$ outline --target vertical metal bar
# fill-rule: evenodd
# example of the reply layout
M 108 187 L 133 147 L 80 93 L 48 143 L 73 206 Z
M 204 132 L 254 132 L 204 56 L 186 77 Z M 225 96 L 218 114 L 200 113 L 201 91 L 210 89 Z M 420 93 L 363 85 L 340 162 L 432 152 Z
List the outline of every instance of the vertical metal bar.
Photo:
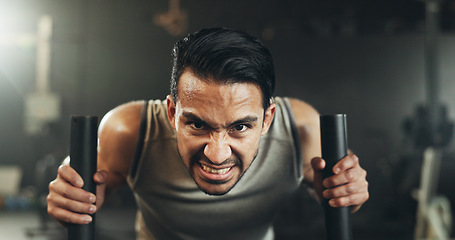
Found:
M 335 115 L 325 115 L 320 117 L 321 139 L 322 158 L 326 161 L 326 166 L 323 174 L 325 178 L 333 175 L 332 169 L 337 162 L 347 155 L 347 140 L 346 119 L 346 115 L 342 114 L 337 114 Z M 328 240 L 351 240 L 352 237 L 350 209 L 346 207 L 337 208 L 331 207 L 325 198 L 323 203 L 325 212 L 326 234 Z
M 81 176 L 84 182 L 83 189 L 96 194 L 96 185 L 93 179 L 93 176 L 97 169 L 97 140 L 98 118 L 93 116 L 73 116 L 71 119 L 71 132 L 70 155 L 70 164 Z M 95 231 L 95 214 L 92 215 L 93 220 L 91 223 L 84 225 L 80 225 L 72 224 L 68 226 L 68 240 L 93 240 Z

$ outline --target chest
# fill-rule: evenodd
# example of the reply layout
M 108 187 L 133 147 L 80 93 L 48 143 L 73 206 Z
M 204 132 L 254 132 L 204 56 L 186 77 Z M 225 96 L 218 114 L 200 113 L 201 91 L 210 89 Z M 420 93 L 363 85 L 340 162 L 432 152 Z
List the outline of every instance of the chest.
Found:
M 177 147 L 172 139 L 160 142 L 155 142 L 148 146 L 144 153 L 133 190 L 145 221 L 153 228 L 160 224 L 164 228 L 170 228 L 172 232 L 185 234 L 189 233 L 202 239 L 208 236 L 220 239 L 218 234 L 222 233 L 228 236 L 234 232 L 243 236 L 249 236 L 249 234 L 262 234 L 266 232 L 285 199 L 297 189 L 301 178 L 296 175 L 295 157 L 290 146 L 284 142 L 270 139 L 261 143 L 260 151 L 248 170 L 230 192 L 222 196 L 210 196 L 200 191 L 178 155 Z

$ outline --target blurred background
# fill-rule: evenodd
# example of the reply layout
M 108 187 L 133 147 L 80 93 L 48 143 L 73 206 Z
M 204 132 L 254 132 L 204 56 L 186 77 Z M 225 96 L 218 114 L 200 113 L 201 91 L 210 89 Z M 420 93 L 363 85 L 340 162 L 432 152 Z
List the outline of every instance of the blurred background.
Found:
M 171 70 L 171 50 L 174 43 L 187 34 L 205 27 L 221 26 L 243 30 L 259 38 L 271 51 L 275 61 L 277 82 L 276 95 L 294 97 L 307 101 L 323 113 L 347 113 L 349 146 L 359 157 L 362 165 L 368 172 L 371 198 L 352 218 L 354 239 L 413 239 L 439 236 L 454 237 L 452 216 L 455 205 L 454 177 L 455 173 L 455 151 L 452 139 L 455 108 L 455 0 L 368 0 L 332 0 L 320 1 L 298 0 L 147 0 L 14 0 L 0 0 L 0 239 L 64 239 L 65 231 L 46 215 L 45 204 L 48 182 L 55 178 L 58 165 L 69 152 L 70 115 L 96 115 L 100 117 L 119 104 L 132 100 L 166 98 Z M 324 221 L 322 209 L 303 187 L 284 208 L 275 225 L 278 239 L 324 239 Z M 129 189 L 121 189 L 113 194 L 97 217 L 97 239 L 134 239 L 135 204 Z M 430 147 L 436 149 L 433 157 L 424 158 L 424 152 Z M 416 235 L 418 226 L 429 226 L 423 235 Z M 435 214 L 430 221 L 429 212 Z

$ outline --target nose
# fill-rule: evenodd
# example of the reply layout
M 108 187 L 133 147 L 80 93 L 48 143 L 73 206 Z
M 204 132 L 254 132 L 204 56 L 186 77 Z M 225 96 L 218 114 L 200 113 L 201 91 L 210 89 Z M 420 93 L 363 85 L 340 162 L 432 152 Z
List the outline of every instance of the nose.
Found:
M 206 157 L 210 159 L 214 164 L 220 164 L 222 163 L 231 156 L 232 152 L 231 148 L 229 144 L 226 139 L 227 135 L 220 133 L 213 133 L 215 134 L 211 134 L 211 138 L 207 143 L 204 149 L 204 153 Z

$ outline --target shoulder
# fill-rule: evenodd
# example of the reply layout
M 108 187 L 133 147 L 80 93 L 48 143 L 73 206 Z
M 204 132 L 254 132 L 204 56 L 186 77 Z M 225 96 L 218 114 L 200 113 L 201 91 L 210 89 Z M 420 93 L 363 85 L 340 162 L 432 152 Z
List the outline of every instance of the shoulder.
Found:
M 319 125 L 319 112 L 312 106 L 306 102 L 298 99 L 292 98 L 288 98 L 290 104 L 295 118 L 296 124 L 300 127 L 305 126 L 309 126 L 318 127 Z
M 124 181 L 129 171 L 130 163 L 132 161 L 138 138 L 141 119 L 141 114 L 144 103 L 144 101 L 133 101 L 118 106 L 107 113 L 101 121 L 98 135 L 99 139 L 98 150 L 98 165 L 99 169 L 104 169 L 111 173 L 112 178 L 109 177 L 113 183 L 110 185 L 115 185 Z
M 300 138 L 300 147 L 301 147 L 304 177 L 305 182 L 312 184 L 314 175 L 310 163 L 312 158 L 316 157 L 321 155 L 320 142 L 319 114 L 317 110 L 309 104 L 303 101 L 296 99 L 289 99 L 290 104 L 295 117 L 295 121 L 297 126 Z
M 140 122 L 141 113 L 144 101 L 133 101 L 118 106 L 107 113 L 103 118 L 100 123 L 99 132 L 100 136 L 104 133 L 111 133 L 125 135 L 133 134 L 138 131 L 138 129 Z

